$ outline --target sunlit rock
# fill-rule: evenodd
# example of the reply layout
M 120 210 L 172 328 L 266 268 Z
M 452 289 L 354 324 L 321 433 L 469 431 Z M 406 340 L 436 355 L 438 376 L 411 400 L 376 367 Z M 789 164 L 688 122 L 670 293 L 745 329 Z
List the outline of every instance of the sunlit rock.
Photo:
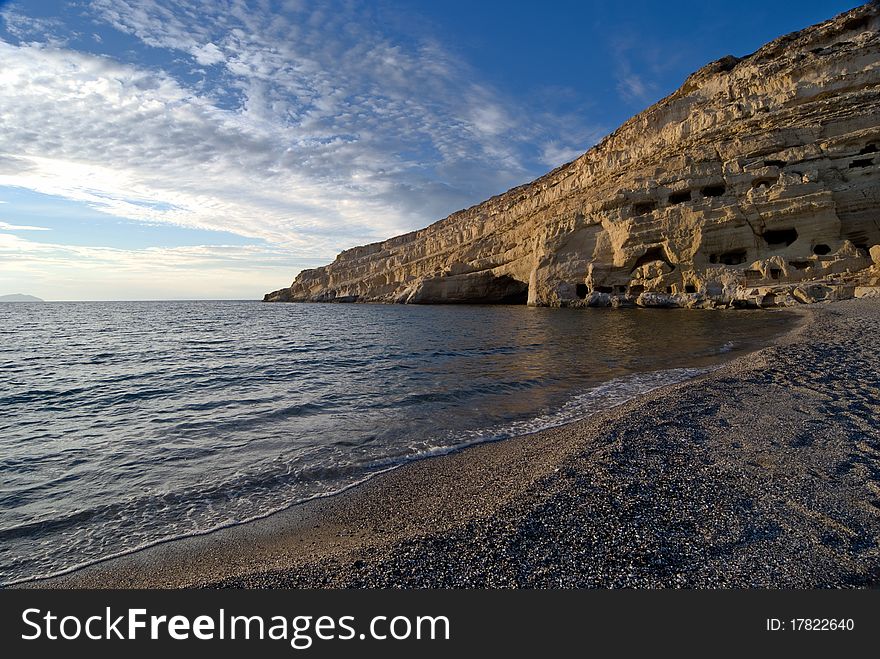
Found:
M 301 272 L 290 288 L 267 294 L 266 301 L 329 301 L 348 300 L 409 303 L 516 302 L 545 306 L 735 306 L 766 307 L 836 299 L 853 290 L 872 263 L 880 263 L 880 8 L 873 2 L 827 22 L 778 39 L 745 58 L 726 57 L 692 74 L 678 91 L 633 118 L 584 155 L 529 184 L 511 190 L 418 231 L 342 252 L 331 265 Z

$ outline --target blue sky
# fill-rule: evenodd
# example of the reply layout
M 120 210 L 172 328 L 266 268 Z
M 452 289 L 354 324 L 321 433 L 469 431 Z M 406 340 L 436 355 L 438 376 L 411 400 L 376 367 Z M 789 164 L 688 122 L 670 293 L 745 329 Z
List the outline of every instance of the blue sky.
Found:
M 414 229 L 533 178 L 579 155 L 625 120 L 677 88 L 692 71 L 727 54 L 746 55 L 773 38 L 834 16 L 859 4 L 833 1 L 738 2 L 735 9 L 707 2 L 534 2 L 295 0 L 93 0 L 0 3 L 0 294 L 22 292 L 50 299 L 251 299 L 289 283 L 299 270 L 331 261 L 339 250 Z

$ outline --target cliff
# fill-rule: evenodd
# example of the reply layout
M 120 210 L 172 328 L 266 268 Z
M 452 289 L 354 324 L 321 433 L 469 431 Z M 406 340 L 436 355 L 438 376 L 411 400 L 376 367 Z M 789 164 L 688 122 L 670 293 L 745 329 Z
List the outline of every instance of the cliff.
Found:
M 725 57 L 690 76 L 679 90 L 630 120 L 579 158 L 537 179 L 417 231 L 340 253 L 333 264 L 301 272 L 290 287 L 266 295 L 265 301 L 350 301 L 410 303 L 503 302 L 550 306 L 639 304 L 645 306 L 776 306 L 877 292 L 880 252 L 880 206 L 880 4 L 872 2 L 836 18 L 773 41 L 746 58 Z

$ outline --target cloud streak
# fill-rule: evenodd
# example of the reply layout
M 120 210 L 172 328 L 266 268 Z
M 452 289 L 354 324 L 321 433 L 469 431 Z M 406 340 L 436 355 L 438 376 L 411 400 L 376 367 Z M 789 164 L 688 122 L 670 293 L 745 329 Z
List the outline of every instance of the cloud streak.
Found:
M 50 229 L 45 227 L 32 226 L 26 225 L 16 225 L 1 221 L 0 222 L 0 230 L 5 231 L 50 231 Z M 0 202 L 1 203 L 7 203 L 5 202 Z

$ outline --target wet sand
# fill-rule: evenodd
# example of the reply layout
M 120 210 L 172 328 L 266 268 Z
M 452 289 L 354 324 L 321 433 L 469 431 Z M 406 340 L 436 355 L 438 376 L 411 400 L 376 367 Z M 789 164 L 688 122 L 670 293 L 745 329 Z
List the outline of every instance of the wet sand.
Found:
M 335 497 L 312 501 L 257 521 L 192 538 L 170 542 L 33 585 L 55 587 L 692 587 L 860 587 L 877 585 L 880 570 L 880 300 L 855 300 L 798 309 L 805 321 L 772 346 L 737 359 L 705 377 L 659 390 L 571 425 L 405 465 Z

